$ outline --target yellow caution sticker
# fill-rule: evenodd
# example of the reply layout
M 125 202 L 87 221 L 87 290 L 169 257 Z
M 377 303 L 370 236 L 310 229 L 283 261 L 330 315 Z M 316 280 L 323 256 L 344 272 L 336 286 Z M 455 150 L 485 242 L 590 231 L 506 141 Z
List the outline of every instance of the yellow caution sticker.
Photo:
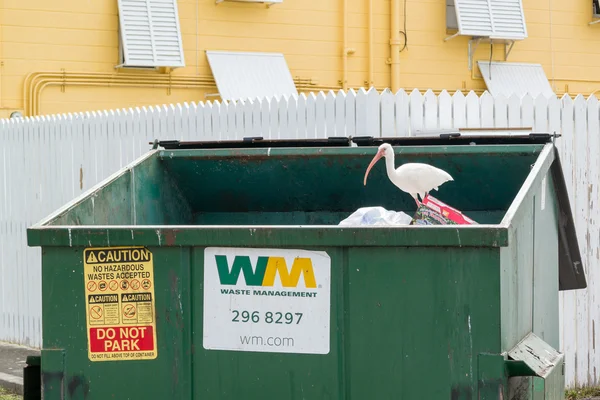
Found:
M 151 252 L 143 246 L 130 247 L 88 248 L 83 252 L 88 346 L 88 356 L 91 361 L 112 361 L 154 359 L 157 357 L 156 320 L 155 307 L 153 257 Z

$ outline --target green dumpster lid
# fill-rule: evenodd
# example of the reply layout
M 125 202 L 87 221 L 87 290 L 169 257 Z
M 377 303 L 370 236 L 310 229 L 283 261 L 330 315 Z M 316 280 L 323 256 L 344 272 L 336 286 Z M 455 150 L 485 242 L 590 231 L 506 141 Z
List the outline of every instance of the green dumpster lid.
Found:
M 169 140 L 150 142 L 155 148 L 159 146 L 169 150 L 182 149 L 213 149 L 236 148 L 262 148 L 301 147 L 330 147 L 351 146 L 351 137 L 334 137 L 322 139 L 265 139 L 262 137 L 247 137 L 242 140 L 228 140 L 206 141 L 191 141 Z
M 494 144 L 498 145 L 531 144 L 545 144 L 560 136 L 559 134 L 541 133 L 517 134 L 471 134 L 451 131 L 442 133 L 409 137 L 375 137 L 371 136 L 337 137 L 306 139 L 265 139 L 261 137 L 247 137 L 241 140 L 193 141 L 167 140 L 150 142 L 149 144 L 169 150 L 194 149 L 255 148 L 308 147 L 332 147 L 349 146 L 353 143 L 357 146 L 378 146 L 385 142 L 395 146 L 410 145 L 414 146 L 451 145 L 461 145 L 476 144 L 485 145 Z

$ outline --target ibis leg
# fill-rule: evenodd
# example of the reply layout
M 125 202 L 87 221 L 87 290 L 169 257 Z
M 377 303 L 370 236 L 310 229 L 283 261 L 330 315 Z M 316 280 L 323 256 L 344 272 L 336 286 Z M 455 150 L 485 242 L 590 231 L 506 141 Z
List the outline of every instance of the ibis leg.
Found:
M 418 209 L 419 206 L 420 208 L 421 203 L 419 202 L 418 197 L 417 195 L 412 195 L 411 193 L 411 195 L 415 201 Z

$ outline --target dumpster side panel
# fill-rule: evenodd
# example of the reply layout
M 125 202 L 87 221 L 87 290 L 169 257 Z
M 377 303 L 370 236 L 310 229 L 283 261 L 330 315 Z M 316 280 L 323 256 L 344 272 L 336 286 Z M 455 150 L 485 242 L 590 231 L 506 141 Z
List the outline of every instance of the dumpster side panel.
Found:
M 157 157 L 152 157 L 145 162 L 137 166 L 131 171 L 132 196 L 131 205 L 133 218 L 132 225 L 180 225 L 192 223 L 192 212 L 187 200 L 181 193 L 174 179 L 161 164 L 163 161 Z
M 85 199 L 76 206 L 68 210 L 49 223 L 49 225 L 93 225 L 97 224 L 108 225 L 117 225 L 130 224 L 132 219 L 131 207 L 132 203 L 131 182 L 131 177 L 129 173 L 125 173 L 118 177 L 109 185 L 101 189 L 96 193 Z
M 500 311 L 499 250 L 488 248 L 435 248 L 401 247 L 397 248 L 352 248 L 348 250 L 348 275 L 345 281 L 345 303 L 344 326 L 346 347 L 345 364 L 348 391 L 353 399 L 383 398 L 426 399 L 463 399 L 478 398 L 478 385 L 497 387 L 495 393 L 505 387 L 501 382 L 478 382 L 478 355 L 483 353 L 498 354 L 500 349 Z M 496 376 L 490 371 L 484 371 L 481 376 Z
M 52 225 L 174 225 L 192 223 L 192 212 L 188 203 L 169 173 L 161 164 L 161 160 L 157 157 L 150 157 L 143 162 L 126 171 L 116 178 L 108 185 L 103 187 L 74 207 L 68 210 L 50 223 Z
M 52 383 L 61 382 L 67 399 L 151 398 L 191 398 L 191 326 L 189 262 L 189 248 L 150 248 L 154 259 L 154 274 L 158 357 L 153 360 L 128 360 L 93 362 L 88 359 L 88 349 L 82 248 L 65 247 L 43 248 L 42 259 L 43 336 L 42 369 L 42 381 Z M 45 358 L 48 348 L 65 356 L 62 364 Z M 44 388 L 45 396 L 54 396 L 56 392 L 49 386 Z M 148 384 L 148 379 L 159 379 L 161 384 Z
M 501 256 L 502 318 L 502 351 L 508 351 L 513 347 L 528 333 L 533 330 L 533 268 L 534 262 L 533 249 L 534 241 L 533 237 L 534 231 L 533 219 L 529 217 L 532 213 L 532 202 L 528 202 L 523 204 L 528 217 L 513 221 L 514 229 L 509 231 L 509 246 L 501 248 L 500 252 Z
M 559 252 L 558 209 L 557 199 L 552 195 L 555 191 L 555 186 L 550 171 L 539 188 L 537 188 L 533 205 L 535 220 L 534 243 L 533 331 L 538 336 L 555 349 L 560 349 L 559 306 Z
M 559 349 L 558 324 L 558 256 L 559 246 L 558 239 L 557 204 L 553 192 L 554 188 L 551 177 L 548 173 L 545 179 L 541 180 L 541 184 L 531 188 L 518 213 L 519 218 L 512 221 L 513 225 L 509 231 L 509 246 L 501 248 L 502 294 L 502 351 L 508 351 L 530 332 L 535 333 L 555 348 Z
M 501 283 L 502 287 L 502 350 L 507 351 L 514 347 L 528 333 L 533 330 L 533 245 L 534 241 L 533 237 L 534 227 L 532 218 L 524 218 L 514 222 L 514 230 L 509 231 L 509 246 L 501 248 L 500 253 L 502 269 Z M 528 216 L 532 214 L 532 201 L 523 205 Z

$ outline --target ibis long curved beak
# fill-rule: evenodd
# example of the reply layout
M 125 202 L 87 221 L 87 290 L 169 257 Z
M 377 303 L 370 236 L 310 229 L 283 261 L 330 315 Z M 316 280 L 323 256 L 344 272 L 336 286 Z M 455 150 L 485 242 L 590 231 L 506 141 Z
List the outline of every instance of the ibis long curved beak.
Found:
M 383 155 L 384 154 L 383 151 L 378 151 L 377 153 L 372 160 L 368 167 L 364 176 L 364 184 L 366 187 L 367 178 L 369 173 L 371 169 L 376 163 Z

